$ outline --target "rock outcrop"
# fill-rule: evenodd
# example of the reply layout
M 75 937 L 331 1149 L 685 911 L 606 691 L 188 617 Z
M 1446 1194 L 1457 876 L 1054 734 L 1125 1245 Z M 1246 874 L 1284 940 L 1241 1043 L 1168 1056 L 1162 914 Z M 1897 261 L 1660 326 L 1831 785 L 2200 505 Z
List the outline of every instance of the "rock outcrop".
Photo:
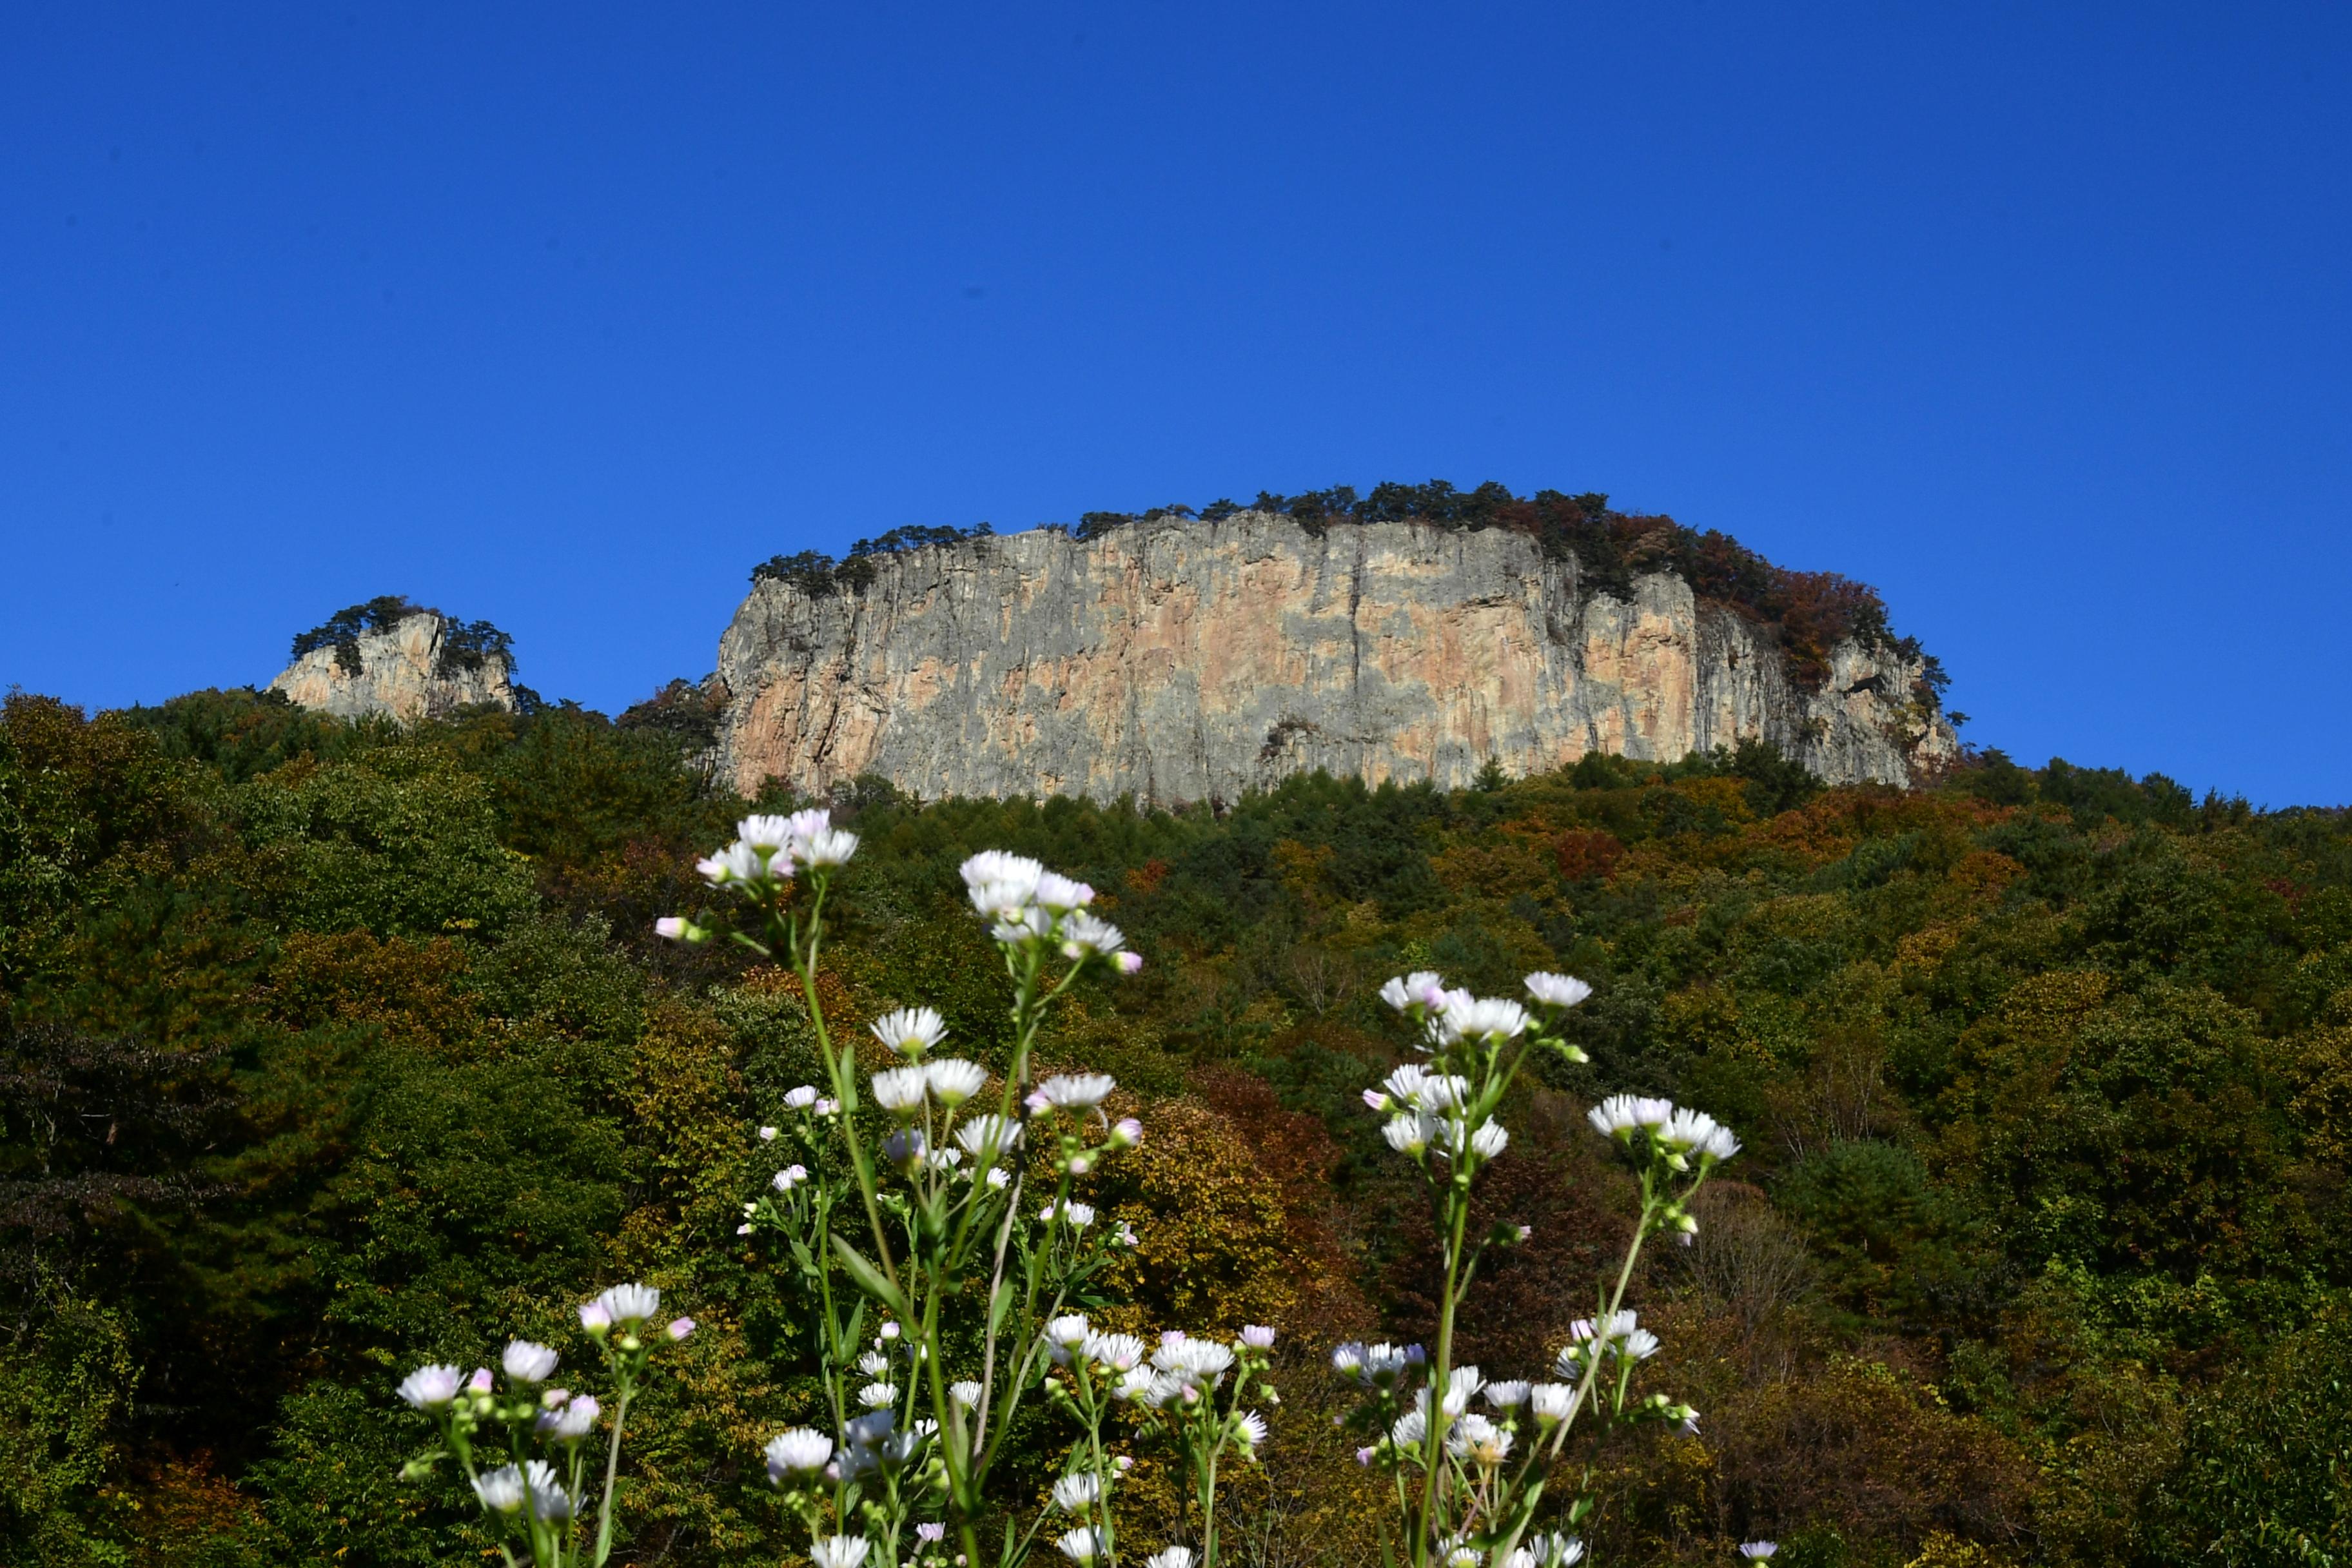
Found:
M 434 611 L 419 610 L 382 627 L 362 630 L 342 644 L 317 647 L 299 658 L 268 684 L 299 705 L 349 718 L 383 714 L 406 723 L 471 705 L 488 705 L 512 710 L 516 706 L 510 658 L 502 653 L 477 654 L 451 647 L 452 634 L 462 630 L 459 624 Z
M 1311 769 L 1457 787 L 1470 783 L 1490 758 L 1514 775 L 1562 767 L 1595 750 L 1656 761 L 1762 737 L 1830 782 L 1906 782 L 1957 754 L 1951 726 L 1913 694 L 1923 670 L 1890 647 L 1840 643 L 1818 690 L 1795 682 L 1772 631 L 1728 607 L 1699 600 L 1678 575 L 1640 576 L 1624 597 L 1581 585 L 1576 561 L 1549 556 L 1526 534 L 1383 521 L 1310 532 L 1287 517 L 1246 510 L 1213 521 L 1141 521 L 1087 542 L 1050 529 L 871 557 L 871 576 L 821 591 L 781 580 L 759 582 L 721 638 L 718 676 L 729 700 L 714 755 L 720 775 L 748 793 L 772 775 L 810 793 L 871 773 L 920 796 L 1068 794 L 1170 804 L 1226 798 Z

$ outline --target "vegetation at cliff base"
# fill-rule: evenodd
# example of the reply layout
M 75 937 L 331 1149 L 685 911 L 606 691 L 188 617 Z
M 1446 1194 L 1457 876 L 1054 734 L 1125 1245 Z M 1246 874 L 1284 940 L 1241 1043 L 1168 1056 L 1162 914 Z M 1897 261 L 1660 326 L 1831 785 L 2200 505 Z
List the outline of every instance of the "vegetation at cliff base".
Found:
M 1132 979 L 1076 985 L 1036 1044 L 1042 1061 L 1113 1071 L 1150 1132 L 1086 1198 L 1139 1238 L 1111 1289 L 1154 1321 L 1224 1332 L 1271 1322 L 1283 1394 L 1261 1467 L 1231 1485 L 1228 1552 L 1264 1565 L 1377 1563 L 1381 1549 L 1322 1358 L 1336 1341 L 1425 1336 L 1439 1237 L 1359 1095 L 1415 1050 L 1372 990 L 1413 969 L 1492 994 L 1549 969 L 1594 986 L 1563 1026 L 1591 1063 L 1532 1065 L 1500 1112 L 1513 1152 L 1487 1197 L 1533 1230 L 1472 1292 L 1464 1356 L 1498 1366 L 1548 1362 L 1623 1240 L 1626 1181 L 1582 1124 L 1602 1087 L 1672 1096 L 1713 1110 L 1748 1147 L 1701 1195 L 1694 1245 L 1645 1253 L 1639 1285 L 1663 1372 L 1705 1414 L 1696 1431 L 1603 1450 L 1595 1562 L 1721 1563 L 1743 1539 L 1777 1538 L 1780 1564 L 2307 1564 L 2352 1560 L 2352 830 L 2337 810 L 2264 811 L 2112 771 L 1979 755 L 1931 789 L 1824 789 L 1765 747 L 1660 766 L 1595 755 L 1559 773 L 1446 792 L 1305 776 L 1214 813 L 1049 801 L 912 803 L 870 780 L 829 803 L 863 840 L 815 983 L 842 1029 L 922 1001 L 982 1060 L 1009 1045 L 1001 965 L 956 877 L 973 850 L 1003 847 L 1086 879 L 1147 963 Z M 481 1562 L 487 1538 L 397 1479 L 426 1428 L 402 1429 L 392 1387 L 420 1356 L 468 1365 L 507 1335 L 552 1340 L 581 1280 L 644 1278 L 699 1324 L 647 1390 L 621 1562 L 720 1565 L 799 1560 L 760 1446 L 814 1409 L 801 1303 L 737 1225 L 773 1174 L 755 1133 L 814 1073 L 812 1019 L 789 975 L 739 951 L 656 942 L 652 922 L 711 901 L 692 867 L 749 807 L 694 770 L 704 704 L 683 686 L 623 725 L 576 709 L 352 724 L 234 691 L 99 716 L 16 694 L 0 721 L 0 1562 L 215 1565 Z M 1043 1428 L 1020 1475 L 1043 1496 Z

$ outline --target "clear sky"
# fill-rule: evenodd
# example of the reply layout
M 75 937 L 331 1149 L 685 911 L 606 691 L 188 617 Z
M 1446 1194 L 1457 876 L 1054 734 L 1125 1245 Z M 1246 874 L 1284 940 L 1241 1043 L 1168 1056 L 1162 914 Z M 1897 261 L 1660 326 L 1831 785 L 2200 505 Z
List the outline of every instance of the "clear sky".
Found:
M 1080 513 L 1396 478 L 1588 490 L 1732 533 L 1779 562 L 1868 580 L 1946 664 L 1977 744 L 2175 776 L 2273 805 L 2352 801 L 2352 692 L 2344 669 L 2352 446 L 2352 9 L 2338 5 L 1332 4 L 141 5 L 13 0 L 0 23 L 0 682 L 103 706 L 269 679 L 293 634 L 358 598 L 401 592 L 513 631 L 529 684 L 614 711 L 674 675 L 701 675 L 755 561 L 916 522 L 1024 527 Z

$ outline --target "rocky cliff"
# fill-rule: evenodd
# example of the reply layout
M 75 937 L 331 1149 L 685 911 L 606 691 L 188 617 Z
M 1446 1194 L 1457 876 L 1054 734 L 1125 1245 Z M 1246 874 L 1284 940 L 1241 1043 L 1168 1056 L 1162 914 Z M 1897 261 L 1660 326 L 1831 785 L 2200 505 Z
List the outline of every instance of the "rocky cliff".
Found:
M 1921 668 L 1888 647 L 1838 644 L 1818 690 L 1794 681 L 1772 631 L 1727 607 L 1698 600 L 1677 575 L 1637 576 L 1624 597 L 1580 584 L 1578 564 L 1509 530 L 1454 531 L 1412 522 L 1352 523 L 1313 533 L 1287 517 L 1244 510 L 1212 523 L 1170 519 L 1122 527 L 1088 542 L 1050 529 L 872 557 L 871 577 L 812 593 L 812 584 L 760 581 L 721 638 L 718 676 L 729 701 L 715 753 L 722 775 L 748 793 L 772 774 L 812 793 L 869 772 L 923 796 L 1066 793 L 1172 803 L 1229 798 L 1302 770 L 1464 786 L 1490 758 L 1514 774 L 1559 768 L 1594 750 L 1661 761 L 1760 736 L 1831 782 L 1905 782 L 1956 754 L 1950 725 L 1913 699 Z
M 464 627 L 436 611 L 417 610 L 383 626 L 357 630 L 340 644 L 319 647 L 297 658 L 269 684 L 298 704 L 344 717 L 386 715 L 405 722 L 478 703 L 514 710 L 511 658 L 502 653 L 478 654 L 452 644 Z

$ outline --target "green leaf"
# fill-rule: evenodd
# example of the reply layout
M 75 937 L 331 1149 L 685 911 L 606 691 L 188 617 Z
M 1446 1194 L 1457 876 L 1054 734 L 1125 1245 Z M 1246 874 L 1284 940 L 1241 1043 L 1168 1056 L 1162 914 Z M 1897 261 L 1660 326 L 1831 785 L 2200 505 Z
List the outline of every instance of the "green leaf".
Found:
M 902 1316 L 910 1316 L 902 1293 L 894 1282 L 844 1238 L 835 1235 L 832 1239 L 837 1256 L 851 1277 L 866 1294 Z

